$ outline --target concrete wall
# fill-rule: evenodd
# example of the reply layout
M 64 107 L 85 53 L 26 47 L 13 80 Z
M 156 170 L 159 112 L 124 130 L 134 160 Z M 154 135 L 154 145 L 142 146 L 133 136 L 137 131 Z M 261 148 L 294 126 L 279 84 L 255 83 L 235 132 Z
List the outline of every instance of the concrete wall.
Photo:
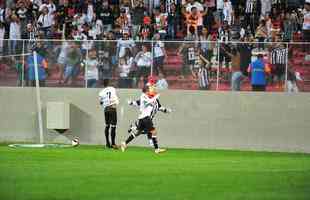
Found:
M 173 108 L 174 112 L 169 115 L 158 113 L 155 123 L 158 128 L 160 145 L 168 147 L 233 149 L 274 151 L 297 152 L 310 152 L 310 94 L 303 93 L 297 94 L 271 93 L 240 93 L 193 91 L 167 91 L 161 93 L 160 99 L 163 105 Z M 104 144 L 104 115 L 98 104 L 98 89 L 63 89 L 45 88 L 40 90 L 43 104 L 44 121 L 46 121 L 46 101 L 63 101 L 71 103 L 71 129 L 65 136 L 59 135 L 52 131 L 44 129 L 45 141 L 52 142 L 68 141 L 66 137 L 78 136 L 82 143 L 93 144 Z M 0 88 L 0 142 L 11 141 L 23 141 L 38 142 L 38 128 L 35 95 L 35 88 Z M 119 94 L 121 101 L 118 111 L 119 124 L 117 138 L 119 142 L 127 137 L 127 130 L 130 122 L 137 118 L 138 111 L 127 105 L 127 99 L 138 98 L 140 90 L 120 90 Z M 132 144 L 137 145 L 147 145 L 145 136 L 141 136 Z

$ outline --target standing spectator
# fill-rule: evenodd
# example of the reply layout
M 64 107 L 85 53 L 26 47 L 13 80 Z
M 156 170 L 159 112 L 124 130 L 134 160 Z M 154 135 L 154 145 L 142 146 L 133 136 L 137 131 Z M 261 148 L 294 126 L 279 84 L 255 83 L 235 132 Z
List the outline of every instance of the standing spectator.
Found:
M 167 20 L 167 15 L 166 17 L 165 13 L 161 13 L 161 12 L 160 8 L 155 8 L 153 12 L 153 18 L 154 30 L 156 30 L 160 35 L 162 39 L 165 39 L 167 32 L 167 25 L 168 27 Z
M 156 83 L 156 89 L 160 90 L 164 90 L 168 89 L 168 83 L 165 78 L 164 74 L 160 73 L 159 72 L 159 77 Z
M 116 53 L 115 46 L 116 46 L 114 42 L 97 42 L 95 43 L 98 55 L 99 65 L 99 78 L 102 82 L 105 79 L 111 79 L 112 77 L 113 66 L 117 63 L 116 58 Z M 105 39 L 102 37 L 101 39 L 113 40 L 114 39 L 111 34 L 112 33 L 108 33 Z
M 230 40 L 231 39 L 230 28 L 227 21 L 224 21 L 223 24 L 223 26 L 219 28 L 218 35 L 220 43 L 221 48 L 219 50 L 219 67 L 222 68 L 223 66 L 223 61 L 225 66 L 228 70 L 229 66 L 229 63 L 231 60 L 229 56 L 227 55 L 223 49 L 229 50 L 230 48 L 229 44 L 228 43 Z
M 26 39 L 27 32 L 26 27 L 26 26 L 31 19 L 32 18 L 31 16 L 32 14 L 30 10 L 28 9 L 23 1 L 19 1 L 17 4 L 17 10 L 15 12 L 17 16 L 20 20 L 21 32 L 21 37 L 22 39 Z
M 47 6 L 44 6 L 42 9 L 42 13 L 39 17 L 38 20 L 38 24 L 40 28 L 44 33 L 44 37 L 47 39 L 49 39 L 51 34 L 51 26 L 53 25 L 54 21 L 52 13 L 50 13 Z
M 226 54 L 230 57 L 232 62 L 231 63 L 231 70 L 232 74 L 231 79 L 231 90 L 234 91 L 240 91 L 241 89 L 241 84 L 243 77 L 243 75 L 240 68 L 241 57 L 240 54 L 236 48 L 232 48 L 231 52 L 227 52 L 226 50 Z
M 208 69 L 211 67 L 211 62 L 206 58 L 201 50 L 199 50 L 198 59 L 199 63 L 199 67 L 197 75 L 198 79 L 199 87 L 200 90 L 208 90 L 210 88 L 209 73 Z
M 168 28 L 168 38 L 170 39 L 174 39 L 176 38 L 176 34 L 179 29 L 180 23 L 180 16 L 176 9 L 176 5 L 172 3 L 170 11 L 167 18 Z
M 214 41 L 212 41 L 214 38 L 206 28 L 203 29 L 203 34 L 200 36 L 201 46 L 202 53 L 205 58 L 210 62 L 211 62 L 213 55 L 213 49 L 215 48 L 216 44 Z
M 204 4 L 206 7 L 209 12 L 210 10 L 210 13 L 214 13 L 212 12 L 216 11 L 216 0 L 206 0 L 204 1 L 205 3 Z
M 233 23 L 233 22 L 234 18 L 233 20 L 234 14 L 232 13 L 234 13 L 232 5 L 230 0 L 224 0 L 223 13 L 223 20 L 228 22 L 228 25 L 232 25 Z
M 70 47 L 68 42 L 67 41 L 63 41 L 61 46 L 60 53 L 58 57 L 58 60 L 57 60 L 59 68 L 60 75 L 58 81 L 59 84 L 62 84 L 64 71 L 65 67 L 66 67 L 67 61 L 68 52 Z
M 124 57 L 125 53 L 125 49 L 128 48 L 132 51 L 133 51 L 135 46 L 135 42 L 131 39 L 129 38 L 129 34 L 130 33 L 126 32 L 122 35 L 124 36 L 119 40 L 118 39 L 117 46 L 117 52 L 118 58 Z
M 127 85 L 130 87 L 134 86 L 133 85 L 133 81 L 136 81 L 137 71 L 136 66 L 135 68 L 134 58 L 132 53 L 130 49 L 128 48 L 126 48 L 124 57 L 123 57 L 125 61 L 126 65 L 128 65 L 130 70 L 128 76 L 128 81 Z
M 310 40 L 310 0 L 306 0 L 304 6 L 304 12 L 303 10 L 304 19 L 302 28 L 303 32 L 303 39 L 305 42 L 309 42 Z
M 270 73 L 270 69 L 266 66 L 263 60 L 263 57 L 265 57 L 261 54 L 259 54 L 257 60 L 256 60 L 249 65 L 248 72 L 251 73 L 251 79 L 252 91 L 266 91 L 266 83 L 267 85 L 266 78 L 266 73 Z
M 132 37 L 135 39 L 137 39 L 138 34 L 141 26 L 143 23 L 144 14 L 145 10 L 143 1 L 142 0 L 138 0 L 132 11 Z
M 222 23 L 224 19 L 223 13 L 224 5 L 224 0 L 217 0 L 216 3 L 217 7 L 216 5 L 217 9 L 217 17 L 220 23 Z
M 290 42 L 292 40 L 293 34 L 293 32 L 297 29 L 293 26 L 295 25 L 293 21 L 292 16 L 290 13 L 286 13 L 285 16 L 285 18 L 283 24 L 283 29 L 284 33 L 283 37 L 283 41 L 288 42 Z
M 122 7 L 120 16 L 116 19 L 115 24 L 119 26 L 121 31 L 121 33 L 128 33 L 128 34 L 130 33 L 131 23 L 131 17 L 129 13 L 127 13 L 125 8 L 123 8 Z
M 240 65 L 240 69 L 244 76 L 248 76 L 247 68 L 251 62 L 252 54 L 252 50 L 253 48 L 251 43 L 247 43 L 245 42 L 249 42 L 249 37 L 247 36 L 242 40 L 241 41 L 246 43 L 240 43 L 238 46 L 238 50 L 240 53 L 240 61 L 241 59 Z
M 143 24 L 140 28 L 139 33 L 140 40 L 147 40 L 151 39 L 153 30 L 151 25 L 151 21 L 150 17 L 146 16 L 143 19 Z
M 142 45 L 142 51 L 141 51 L 136 55 L 135 60 L 137 64 L 138 70 L 138 74 L 137 79 L 138 77 L 137 87 L 138 85 L 141 77 L 142 77 L 144 85 L 147 83 L 147 78 L 150 74 L 152 65 L 152 57 L 151 53 L 148 49 L 146 45 Z
M 126 58 L 120 58 L 119 61 L 119 75 L 120 77 L 118 81 L 119 81 L 119 88 L 129 88 L 131 84 L 130 85 L 129 75 L 131 68 L 131 63 L 129 62 L 127 63 L 125 59 Z
M 285 48 L 283 44 L 276 44 L 272 49 L 270 54 L 273 74 L 275 75 L 277 85 L 276 83 L 276 87 L 278 88 L 282 88 L 284 80 L 285 71 L 286 67 L 287 57 L 288 50 Z
M 272 2 L 271 0 L 260 0 L 261 2 L 261 17 L 265 17 L 267 14 L 271 12 Z
M 90 88 L 94 88 L 97 86 L 97 82 L 99 77 L 98 68 L 98 63 L 99 65 L 97 58 L 96 51 L 95 49 L 91 49 L 89 52 L 89 54 L 88 58 L 86 58 L 84 65 L 85 68 L 86 66 L 85 75 L 85 79 L 87 82 L 87 87 Z
M 67 56 L 65 70 L 64 75 L 65 77 L 64 84 L 68 84 L 71 78 L 71 84 L 74 84 L 74 80 L 79 71 L 79 66 L 81 61 L 82 55 L 78 45 L 77 42 L 73 41 L 69 41 L 70 48 L 69 48 Z
M 184 7 L 185 7 L 186 12 L 191 12 L 193 7 L 195 7 L 199 12 L 203 12 L 204 10 L 204 8 L 202 4 L 197 1 L 193 0 L 187 0 L 187 2 Z
M 196 46 L 194 41 L 196 40 L 195 36 L 195 29 L 194 27 L 190 27 L 190 31 L 191 35 L 188 35 L 186 38 L 187 41 L 182 44 L 177 51 L 178 55 L 182 55 L 183 59 L 183 61 L 182 72 L 183 76 L 188 74 L 189 72 L 189 71 L 193 73 L 193 69 L 195 64 L 196 58 L 195 46 Z
M 264 43 L 267 37 L 268 37 L 268 33 L 265 20 L 261 20 L 259 25 L 256 30 L 255 36 L 259 43 L 258 46 L 259 50 L 263 50 L 264 48 Z
M 39 86 L 41 87 L 45 87 L 45 82 L 47 77 L 47 73 L 48 65 L 46 60 L 42 55 L 42 53 L 39 49 L 37 52 L 37 60 L 36 60 L 38 67 L 38 72 Z M 34 87 L 35 86 L 36 86 L 35 67 L 34 62 L 34 58 L 33 54 L 32 54 L 28 56 L 26 64 L 27 64 L 27 69 L 28 79 L 30 82 L 30 86 Z
M 112 27 L 114 19 L 113 13 L 111 7 L 109 5 L 108 0 L 103 0 L 102 3 L 102 5 L 98 6 L 97 7 L 96 14 L 98 18 L 102 21 L 104 30 L 105 31 L 107 32 L 112 30 Z
M 155 41 L 153 53 L 154 61 L 154 66 L 155 74 L 158 75 L 160 71 L 163 74 L 165 74 L 164 69 L 163 67 L 165 58 L 167 57 L 165 47 L 164 49 L 165 44 L 161 41 L 160 40 L 160 34 L 156 33 L 154 37 Z
M 9 37 L 10 41 L 9 45 L 10 53 L 12 54 L 16 54 L 17 44 L 18 44 L 18 40 L 21 39 L 21 30 L 19 18 L 14 14 L 11 16 L 10 27 Z
M 87 23 L 91 23 L 94 19 L 95 18 L 95 14 L 93 5 L 90 0 L 85 0 L 84 5 L 84 6 L 86 10 L 86 17 L 87 15 L 86 21 Z
M 200 11 L 196 8 L 198 7 L 191 7 L 191 11 L 190 12 L 182 13 L 184 14 L 186 18 L 187 30 L 187 35 L 190 34 L 189 28 L 192 27 L 196 28 L 195 29 L 195 33 L 196 37 L 202 33 L 203 22 L 203 18 L 207 13 L 207 11 L 203 12 Z
M 5 27 L 4 23 L 0 22 L 0 55 L 2 55 L 4 51 L 3 46 L 4 48 L 4 40 L 3 40 L 5 36 Z

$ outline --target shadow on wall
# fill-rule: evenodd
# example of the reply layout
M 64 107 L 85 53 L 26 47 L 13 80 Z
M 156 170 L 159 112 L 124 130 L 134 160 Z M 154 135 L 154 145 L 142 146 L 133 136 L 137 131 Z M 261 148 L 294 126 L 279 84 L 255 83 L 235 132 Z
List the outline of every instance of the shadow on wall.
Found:
M 74 137 L 78 137 L 81 142 L 90 143 L 91 141 L 91 133 L 93 133 L 95 128 L 92 122 L 92 117 L 86 112 L 85 112 L 75 105 L 74 104 L 70 104 L 70 130 L 66 133 L 69 135 L 74 138 Z
M 75 105 L 71 104 L 70 105 L 70 129 L 67 131 L 63 133 L 58 133 L 57 131 L 53 130 L 47 129 L 47 108 L 43 106 L 42 112 L 42 116 L 44 131 L 44 143 L 49 143 L 47 142 L 56 143 L 71 143 L 72 140 L 76 137 L 78 137 L 80 141 L 86 143 L 90 143 L 91 141 L 91 135 L 92 131 L 94 128 L 92 124 L 92 119 L 90 115 L 85 112 Z M 39 141 L 39 129 L 38 116 L 35 117 L 36 129 L 38 132 L 33 140 Z

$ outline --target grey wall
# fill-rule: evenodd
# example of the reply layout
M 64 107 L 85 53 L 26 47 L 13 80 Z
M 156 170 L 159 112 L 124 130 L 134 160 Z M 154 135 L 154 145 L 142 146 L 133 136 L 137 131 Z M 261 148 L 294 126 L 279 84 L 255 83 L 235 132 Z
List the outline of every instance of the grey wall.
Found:
M 273 93 L 240 93 L 193 91 L 171 91 L 161 92 L 160 99 L 163 105 L 173 108 L 174 112 L 169 115 L 158 113 L 155 123 L 158 128 L 160 144 L 167 147 L 235 149 L 295 152 L 310 152 L 310 94 L 303 93 L 295 94 Z M 104 115 L 98 104 L 98 89 L 63 89 L 45 88 L 41 90 L 44 119 L 46 110 L 45 106 L 47 101 L 63 101 L 71 103 L 71 130 L 63 136 L 48 130 L 44 130 L 45 142 L 61 142 L 78 135 L 82 143 L 93 144 L 104 144 Z M 15 141 L 21 141 L 38 142 L 38 128 L 35 95 L 35 88 L 0 88 L 0 142 Z M 140 90 L 118 90 L 121 101 L 118 111 L 119 126 L 117 138 L 119 142 L 127 137 L 127 130 L 130 123 L 137 118 L 138 110 L 127 105 L 127 99 L 138 98 Z M 135 141 L 134 145 L 147 145 L 146 137 L 142 136 Z

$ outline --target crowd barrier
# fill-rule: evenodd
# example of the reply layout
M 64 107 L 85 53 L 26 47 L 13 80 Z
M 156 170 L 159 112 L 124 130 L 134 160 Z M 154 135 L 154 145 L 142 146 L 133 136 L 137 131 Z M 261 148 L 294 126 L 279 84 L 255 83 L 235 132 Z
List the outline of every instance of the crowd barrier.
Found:
M 235 90 L 252 91 L 251 74 L 248 70 L 250 63 L 256 60 L 259 54 L 263 55 L 265 64 L 271 70 L 265 74 L 266 80 L 266 91 L 279 92 L 310 92 L 310 52 L 308 43 L 260 42 L 244 42 L 232 41 L 228 42 L 210 41 L 136 41 L 130 40 L 104 41 L 94 40 L 88 41 L 37 40 L 36 44 L 39 55 L 47 60 L 47 68 L 42 71 L 40 86 L 45 87 L 69 87 L 88 88 L 93 87 L 100 88 L 104 79 L 111 79 L 113 84 L 119 88 L 139 88 L 152 77 L 160 89 L 210 90 L 223 91 Z M 0 86 L 21 87 L 29 87 L 34 86 L 31 66 L 32 42 L 28 40 L 2 40 L 0 44 Z M 96 59 L 98 75 L 92 70 Z

